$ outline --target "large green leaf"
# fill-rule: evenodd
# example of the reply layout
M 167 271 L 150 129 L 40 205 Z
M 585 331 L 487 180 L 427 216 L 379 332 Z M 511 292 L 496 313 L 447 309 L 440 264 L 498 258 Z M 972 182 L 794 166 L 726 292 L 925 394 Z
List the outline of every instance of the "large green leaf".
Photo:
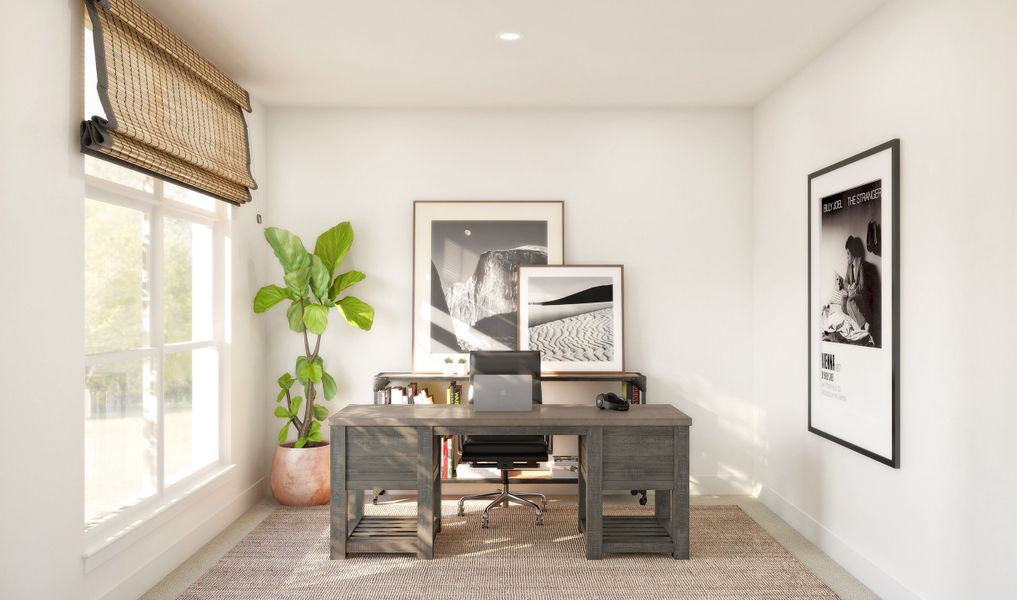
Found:
M 323 233 L 317 238 L 314 250 L 314 254 L 321 258 L 331 277 L 344 258 L 352 244 L 354 237 L 353 230 L 349 222 L 342 222 Z
M 279 406 L 275 408 L 274 413 L 275 416 L 281 418 L 289 418 L 293 415 L 283 406 Z
M 305 356 L 299 356 L 296 361 L 295 372 L 298 379 L 302 384 L 306 384 L 309 380 L 310 366 Z
M 352 270 L 339 275 L 332 283 L 331 290 L 331 299 L 336 299 L 343 290 L 365 279 L 366 275 L 364 273 L 354 270 Z
M 301 437 L 294 443 L 294 448 L 298 448 L 296 449 L 302 448 L 307 444 L 308 440 L 309 439 L 305 437 Z
M 308 284 L 309 284 L 311 271 L 309 266 L 287 272 L 284 277 L 288 289 L 294 293 L 299 298 L 306 296 Z
M 260 288 L 253 301 L 253 308 L 255 313 L 263 313 L 283 300 L 287 298 L 286 290 L 276 285 L 270 285 Z
M 335 381 L 331 375 L 323 371 L 322 377 L 324 398 L 327 400 L 332 400 L 335 396 L 337 392 L 337 386 Z
M 297 376 L 301 383 L 306 385 L 309 381 L 315 383 L 321 383 L 323 374 L 323 364 L 320 358 L 316 359 L 314 363 L 309 363 L 303 355 L 297 358 L 296 369 Z
M 285 396 L 287 392 L 287 390 L 285 389 L 281 389 L 278 394 L 277 397 L 276 401 L 277 403 L 282 401 L 282 400 Z
M 305 328 L 303 322 L 303 311 L 300 301 L 293 301 L 287 311 L 287 317 L 290 329 L 301 334 Z
M 312 422 L 309 428 L 309 434 L 312 434 L 318 431 L 319 431 L 321 426 L 319 422 L 313 421 L 315 422 Z
M 297 416 L 299 412 L 299 409 L 303 401 L 303 397 L 299 396 L 293 398 L 291 402 L 290 413 L 293 416 Z
M 280 444 L 284 444 L 288 436 L 289 427 L 290 425 L 290 421 L 287 421 L 281 429 L 278 436 L 278 440 Z
M 337 302 L 337 306 L 342 313 L 348 323 L 363 330 L 370 330 L 373 324 L 374 314 L 374 309 L 368 304 L 352 296 L 346 296 Z
M 316 335 L 321 335 L 327 326 L 328 322 L 328 308 L 321 305 L 315 304 L 309 304 L 305 309 L 303 319 L 304 324 L 310 332 Z
M 327 407 L 320 405 L 316 404 L 313 409 L 313 414 L 314 418 L 320 421 L 323 421 L 328 418 L 329 414 Z
M 315 432 L 309 434 L 307 439 L 310 441 L 318 442 L 322 441 L 322 436 L 320 432 Z
M 265 228 L 265 237 L 286 273 L 310 266 L 310 258 L 299 237 L 286 230 L 275 227 Z
M 322 366 L 319 360 L 314 363 L 315 364 L 310 365 L 308 373 L 309 378 L 311 382 L 316 383 L 321 383 L 324 373 Z
M 277 380 L 279 387 L 285 390 L 289 389 L 293 384 L 294 380 L 290 373 L 287 372 L 280 376 Z
M 313 255 L 310 270 L 310 278 L 311 290 L 319 301 L 329 298 L 329 287 L 331 276 L 323 262 L 317 255 Z

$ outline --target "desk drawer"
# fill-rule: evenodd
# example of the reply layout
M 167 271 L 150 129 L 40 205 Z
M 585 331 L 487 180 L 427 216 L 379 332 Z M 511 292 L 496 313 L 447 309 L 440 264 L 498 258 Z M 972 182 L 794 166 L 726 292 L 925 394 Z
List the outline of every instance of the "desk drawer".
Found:
M 674 427 L 603 427 L 603 480 L 605 489 L 669 489 L 674 487 Z
M 370 489 L 378 487 L 389 489 L 417 489 L 417 430 L 411 427 L 346 427 L 346 444 L 347 448 L 346 467 L 347 489 Z

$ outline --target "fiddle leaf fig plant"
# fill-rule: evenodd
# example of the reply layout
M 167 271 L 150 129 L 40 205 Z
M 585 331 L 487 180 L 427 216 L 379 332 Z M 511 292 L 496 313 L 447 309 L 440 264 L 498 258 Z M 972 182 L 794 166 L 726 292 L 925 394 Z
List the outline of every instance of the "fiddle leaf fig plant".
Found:
M 293 373 L 283 373 L 277 380 L 279 390 L 274 415 L 286 421 L 278 435 L 280 445 L 288 439 L 291 425 L 295 428 L 297 437 L 294 447 L 301 448 L 312 442 L 322 442 L 321 425 L 329 416 L 329 410 L 318 402 L 318 387 L 325 401 L 333 399 L 338 391 L 335 380 L 325 369 L 325 364 L 320 354 L 321 338 L 328 325 L 330 312 L 335 309 L 349 325 L 366 331 L 372 328 L 375 310 L 367 303 L 353 296 L 343 294 L 346 289 L 365 279 L 365 273 L 353 270 L 336 273 L 353 242 L 354 236 L 350 222 L 342 222 L 317 237 L 313 253 L 308 252 L 299 237 L 284 229 L 273 227 L 266 228 L 265 237 L 283 269 L 284 286 L 266 285 L 258 291 L 252 304 L 255 313 L 263 313 L 285 301 L 289 301 L 286 316 L 290 329 L 303 336 L 304 353 L 296 358 Z

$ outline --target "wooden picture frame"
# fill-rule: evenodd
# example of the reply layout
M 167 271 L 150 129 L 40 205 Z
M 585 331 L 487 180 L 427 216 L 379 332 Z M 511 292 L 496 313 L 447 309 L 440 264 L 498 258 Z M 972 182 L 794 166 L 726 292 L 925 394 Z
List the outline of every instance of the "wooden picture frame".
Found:
M 624 372 L 624 270 L 622 265 L 523 265 L 519 267 L 518 318 L 519 350 L 540 350 L 542 355 L 541 370 L 547 373 Z
M 471 350 L 515 350 L 517 345 L 517 265 L 532 263 L 558 265 L 564 263 L 564 202 L 531 200 L 513 201 L 438 201 L 414 201 L 412 329 L 412 359 L 414 372 L 440 372 L 446 359 L 458 360 Z
M 899 139 L 894 139 L 808 175 L 808 431 L 891 467 L 900 468 L 899 288 L 900 274 L 900 222 Z

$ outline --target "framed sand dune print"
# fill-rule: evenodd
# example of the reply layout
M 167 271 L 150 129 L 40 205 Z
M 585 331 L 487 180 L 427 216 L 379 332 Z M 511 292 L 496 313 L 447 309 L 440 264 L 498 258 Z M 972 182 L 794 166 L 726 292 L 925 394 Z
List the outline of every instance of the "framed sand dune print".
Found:
M 540 350 L 542 371 L 562 373 L 575 372 L 619 372 L 624 370 L 623 269 L 622 265 L 603 265 L 533 266 L 519 266 L 519 350 Z
M 413 369 L 417 372 L 440 372 L 446 359 L 460 359 L 473 350 L 515 350 L 518 346 L 517 303 L 519 264 L 561 265 L 564 259 L 564 203 L 560 201 L 416 201 L 414 205 L 413 304 Z

